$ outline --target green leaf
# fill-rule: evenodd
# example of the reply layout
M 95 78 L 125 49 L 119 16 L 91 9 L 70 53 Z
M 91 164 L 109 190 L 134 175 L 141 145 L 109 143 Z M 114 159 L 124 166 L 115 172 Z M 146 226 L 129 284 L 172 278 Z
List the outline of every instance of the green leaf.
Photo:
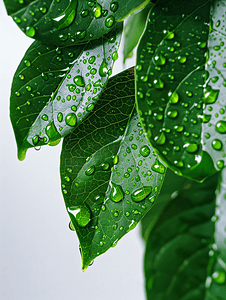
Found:
M 132 14 L 126 22 L 125 24 L 124 31 L 124 39 L 123 54 L 123 58 L 124 64 L 126 59 L 132 57 L 132 55 L 131 55 L 139 40 L 145 27 L 147 16 L 150 10 L 153 6 L 153 3 L 149 3 L 141 10 Z
M 136 226 L 139 221 L 152 206 L 162 184 L 165 171 L 165 167 L 157 158 L 148 144 L 139 121 L 136 111 L 134 111 L 135 97 L 133 69 L 129 69 L 110 79 L 101 97 L 97 103 L 94 110 L 78 128 L 64 139 L 61 157 L 61 170 L 62 190 L 67 208 L 72 224 L 76 231 L 80 242 L 84 271 L 93 259 L 107 251 L 110 247 L 114 247 L 119 239 Z
M 10 114 L 17 142 L 18 150 L 18 158 L 23 161 L 28 148 L 35 147 L 47 144 L 54 145 L 62 137 L 66 135 L 74 129 L 86 116 L 93 108 L 95 103 L 98 99 L 112 71 L 112 67 L 117 55 L 122 28 L 122 24 L 118 24 L 109 34 L 97 40 L 88 42 L 86 44 L 68 47 L 47 46 L 38 42 L 33 43 L 26 53 L 19 66 L 15 74 L 12 86 L 10 108 Z
M 149 236 L 146 247 L 145 260 L 145 270 L 147 299 L 184 300 L 207 300 L 205 297 L 209 292 L 213 294 L 209 289 L 211 285 L 209 276 L 214 272 L 212 266 L 216 259 L 223 258 L 217 255 L 216 247 L 219 247 L 215 243 L 220 244 L 217 240 L 219 226 L 216 225 L 214 241 L 214 223 L 216 219 L 214 215 L 215 209 L 215 191 L 217 184 L 218 175 L 216 174 L 201 183 L 197 183 L 191 182 L 183 188 L 175 198 L 170 201 L 161 213 Z M 220 294 L 225 300 L 225 282 L 220 283 L 214 288 L 216 293 L 219 287 L 224 287 L 224 292 Z M 207 298 L 216 300 L 222 298 Z M 220 237 L 221 245 L 223 241 Z M 222 272 L 220 280 L 222 280 Z M 224 243 L 224 250 L 226 246 Z
M 142 37 L 138 50 L 136 73 L 137 83 L 137 102 L 142 123 L 147 133 L 147 137 L 162 159 L 168 166 L 179 174 L 198 180 L 202 180 L 208 176 L 223 168 L 226 155 L 224 143 L 224 119 L 223 115 L 225 111 L 224 102 L 225 87 L 223 83 L 226 76 L 223 65 L 226 57 L 223 45 L 225 38 L 219 23 L 223 24 L 222 9 L 221 2 L 201 0 L 189 2 L 185 1 L 181 2 L 175 0 L 169 1 L 162 0 L 157 2 L 150 14 L 145 33 Z
M 189 180 L 187 178 L 180 176 L 177 175 L 168 168 L 166 172 L 163 184 L 157 200 L 150 211 L 146 214 L 142 220 L 142 236 L 145 241 L 146 241 L 148 237 L 150 232 L 157 221 L 159 216 L 159 215 L 169 201 L 177 195 L 179 190 L 181 190 L 184 186 L 188 184 Z
M 7 11 L 22 31 L 28 36 L 46 44 L 51 44 L 61 46 L 72 45 L 99 38 L 110 31 L 117 22 L 121 20 L 127 15 L 141 6 L 147 3 L 147 0 L 133 0 L 107 1 L 103 0 L 95 1 L 69 0 L 48 0 L 44 1 L 40 0 L 36 1 L 19 0 L 4 0 Z

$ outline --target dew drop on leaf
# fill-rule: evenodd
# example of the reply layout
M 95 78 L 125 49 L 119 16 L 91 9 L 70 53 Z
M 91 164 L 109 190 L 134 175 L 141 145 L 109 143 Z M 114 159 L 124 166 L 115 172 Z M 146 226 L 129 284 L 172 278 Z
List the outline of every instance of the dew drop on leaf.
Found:
M 110 195 L 110 199 L 114 202 L 118 202 L 122 200 L 123 198 L 123 191 L 120 185 L 116 185 L 115 183 L 111 182 L 112 187 L 111 190 Z
M 136 190 L 131 194 L 131 199 L 135 202 L 139 202 L 145 199 L 152 191 L 152 187 L 150 186 L 143 186 L 143 187 Z
M 213 149 L 219 151 L 221 150 L 223 146 L 221 141 L 218 139 L 214 139 L 211 144 L 212 144 Z
M 114 25 L 115 20 L 114 16 L 111 15 L 106 18 L 105 23 L 106 27 L 110 28 L 111 27 Z
M 85 84 L 84 80 L 82 76 L 78 75 L 79 76 L 75 76 L 73 79 L 74 83 L 78 86 L 83 87 L 85 86 Z
M 142 146 L 140 149 L 140 153 L 143 157 L 147 157 L 150 153 L 150 148 L 146 145 Z
M 186 151 L 186 152 L 190 153 L 194 153 L 198 151 L 198 144 L 194 143 L 186 143 L 183 147 Z
M 89 207 L 85 204 L 84 204 L 80 206 L 76 206 L 68 207 L 68 209 L 69 215 L 73 215 L 74 216 L 77 223 L 79 227 L 85 227 L 90 221 L 91 213 Z
M 66 115 L 65 120 L 66 124 L 72 127 L 76 125 L 77 121 L 76 115 L 74 113 L 70 113 Z
M 152 170 L 161 174 L 164 174 L 165 170 L 165 168 L 163 164 L 158 161 L 158 159 L 156 159 L 154 164 L 153 164 L 151 168 Z
M 34 37 L 36 33 L 36 32 L 34 27 L 27 27 L 26 30 L 26 32 L 25 32 L 28 37 Z
M 86 175 L 88 176 L 92 175 L 95 171 L 95 166 L 92 166 L 88 168 L 85 172 Z
M 218 121 L 215 126 L 215 128 L 217 132 L 222 134 L 226 133 L 226 121 L 221 121 L 223 120 L 219 121 Z

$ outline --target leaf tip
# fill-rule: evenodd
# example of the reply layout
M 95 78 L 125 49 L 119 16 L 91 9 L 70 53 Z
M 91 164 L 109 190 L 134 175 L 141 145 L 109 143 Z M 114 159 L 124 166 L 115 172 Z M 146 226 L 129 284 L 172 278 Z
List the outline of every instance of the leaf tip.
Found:
M 22 161 L 25 159 L 26 155 L 27 149 L 22 148 L 18 148 L 18 151 L 17 155 L 19 160 Z

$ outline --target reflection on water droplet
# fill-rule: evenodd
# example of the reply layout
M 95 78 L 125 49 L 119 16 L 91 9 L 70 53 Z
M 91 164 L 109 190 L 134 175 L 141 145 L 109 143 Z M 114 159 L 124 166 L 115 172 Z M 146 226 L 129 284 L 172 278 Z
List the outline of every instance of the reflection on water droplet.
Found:
M 36 33 L 36 31 L 34 27 L 27 27 L 26 30 L 26 32 L 25 32 L 28 37 L 34 37 Z
M 78 0 L 69 0 L 69 3 L 65 10 L 58 16 L 55 18 L 53 18 L 53 27 L 57 28 L 58 29 L 63 29 L 71 25 L 74 20 L 75 16 L 76 16 Z
M 68 211 L 71 218 L 72 218 L 74 217 L 79 227 L 83 227 L 87 226 L 90 221 L 91 215 L 91 213 L 89 208 L 86 204 L 82 204 L 84 205 L 74 206 L 68 207 Z M 72 220 L 73 223 L 73 218 Z
M 146 145 L 142 146 L 140 149 L 140 153 L 143 157 L 147 157 L 150 153 L 150 148 Z
M 185 148 L 186 152 L 190 153 L 194 153 L 198 151 L 198 147 L 200 147 L 195 143 L 187 143 L 182 147 Z
M 112 187 L 111 190 L 110 195 L 110 199 L 114 202 L 118 202 L 122 200 L 123 198 L 123 191 L 120 185 L 116 185 L 115 183 L 111 182 Z
M 161 174 L 164 174 L 165 172 L 165 166 L 161 163 L 159 163 L 161 162 L 157 160 L 159 159 L 156 159 L 154 164 L 153 164 L 151 168 L 152 170 Z
M 84 80 L 82 76 L 78 75 L 79 76 L 75 76 L 73 79 L 74 83 L 79 86 L 82 87 L 86 86 L 85 85 L 85 84 Z
M 131 199 L 135 202 L 139 202 L 143 200 L 148 196 L 149 196 L 152 191 L 152 187 L 150 186 L 143 186 L 143 187 L 136 190 L 131 194 Z
M 225 134 L 226 132 L 226 121 L 220 120 L 222 121 L 219 121 L 216 123 L 215 128 L 218 133 Z
M 66 124 L 72 127 L 76 125 L 77 121 L 76 115 L 73 113 L 69 113 L 68 115 L 67 113 L 65 120 Z
M 95 166 L 92 166 L 88 168 L 85 172 L 85 174 L 89 176 L 93 174 L 95 171 Z
M 222 142 L 218 139 L 214 139 L 211 144 L 212 144 L 213 149 L 219 151 L 221 150 L 223 146 Z

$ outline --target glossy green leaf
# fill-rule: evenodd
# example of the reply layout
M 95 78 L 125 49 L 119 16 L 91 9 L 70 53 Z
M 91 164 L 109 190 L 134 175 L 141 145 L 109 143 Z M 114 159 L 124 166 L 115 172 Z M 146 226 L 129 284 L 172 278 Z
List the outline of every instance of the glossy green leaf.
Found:
M 95 103 L 98 99 L 112 71 L 113 64 L 117 57 L 117 50 L 119 46 L 122 28 L 122 24 L 118 24 L 109 34 L 97 40 L 88 42 L 86 44 L 69 47 L 64 47 L 48 46 L 35 41 L 26 53 L 19 66 L 15 74 L 12 86 L 10 108 L 10 114 L 17 142 L 18 150 L 18 158 L 23 161 L 28 148 L 35 147 L 47 144 L 54 145 L 62 137 L 66 135 L 74 129 L 86 116 L 93 108 Z
M 144 240 L 146 241 L 148 237 L 150 232 L 157 221 L 161 212 L 170 200 L 177 196 L 178 192 L 179 191 L 186 185 L 190 182 L 189 181 L 188 179 L 184 177 L 176 175 L 175 173 L 168 168 L 166 171 L 164 181 L 159 194 L 158 199 L 155 203 L 150 211 L 146 214 L 142 220 L 142 231 L 141 233 Z
M 149 3 L 141 10 L 132 14 L 126 22 L 125 24 L 124 31 L 124 35 L 123 56 L 124 63 L 126 59 L 132 57 L 134 48 L 135 48 L 138 43 L 139 40 L 145 27 L 147 16 L 150 10 L 153 6 L 153 3 Z
M 162 160 L 178 173 L 194 179 L 201 180 L 223 168 L 226 154 L 224 147 L 224 96 L 225 92 L 224 81 L 224 61 L 226 62 L 225 50 L 223 46 L 225 38 L 219 24 L 223 22 L 220 0 L 211 1 L 201 0 L 189 2 L 185 1 L 182 3 L 175 0 L 171 1 L 158 1 L 152 10 L 150 14 L 145 33 L 142 38 L 138 49 L 136 73 L 137 83 L 137 102 L 142 123 L 145 128 L 149 140 L 160 156 Z
M 152 149 L 148 144 L 139 121 L 138 114 L 134 111 L 135 97 L 133 68 L 116 75 L 110 79 L 101 97 L 97 103 L 94 110 L 78 128 L 64 139 L 61 157 L 61 170 L 62 190 L 67 208 L 73 227 L 76 231 L 80 242 L 83 265 L 83 269 L 86 269 L 92 260 L 116 245 L 119 239 L 136 226 L 139 221 L 152 206 L 162 184 L 165 171 L 165 167 L 157 158 Z
M 215 213 L 215 191 L 219 175 L 215 174 L 202 183 L 197 183 L 191 182 L 182 189 L 175 198 L 170 201 L 161 213 L 156 223 L 150 232 L 146 246 L 145 261 L 145 270 L 147 299 L 184 300 L 210 300 L 225 299 L 226 293 L 226 284 L 224 274 L 225 270 L 219 269 L 219 264 L 216 267 L 218 271 L 215 271 L 215 263 L 219 261 L 225 267 L 225 256 L 219 254 L 217 250 L 220 245 L 222 246 L 221 251 L 225 253 L 226 245 L 222 237 L 225 236 L 224 228 L 222 222 L 225 224 L 225 216 L 222 214 L 225 209 L 225 205 L 222 201 L 224 208 L 217 206 L 216 211 L 221 210 L 222 223 L 217 225 Z M 223 235 L 217 239 L 220 231 Z
M 124 17 L 149 1 L 137 0 L 130 1 L 126 0 L 114 1 L 109 0 L 107 1 L 102 0 L 96 1 L 70 0 L 39 0 L 35 1 L 19 0 L 4 0 L 4 2 L 8 12 L 19 27 L 26 35 L 37 40 L 47 44 L 51 44 L 61 46 L 72 45 L 99 38 L 110 31 L 115 25 L 119 21 Z

